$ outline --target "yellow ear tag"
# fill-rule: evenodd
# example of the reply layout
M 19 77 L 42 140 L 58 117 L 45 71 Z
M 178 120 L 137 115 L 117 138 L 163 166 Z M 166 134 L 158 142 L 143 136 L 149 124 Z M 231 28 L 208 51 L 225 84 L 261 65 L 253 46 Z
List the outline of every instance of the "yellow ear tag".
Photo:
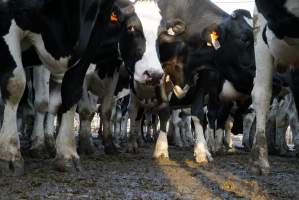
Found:
M 117 22 L 118 20 L 118 16 L 114 13 L 116 12 L 112 12 L 111 17 L 110 18 L 111 22 Z
M 219 39 L 219 34 L 218 36 L 217 32 L 213 31 L 210 35 L 211 41 L 213 46 L 215 50 L 219 50 L 217 49 L 221 48 L 221 46 L 218 39 Z

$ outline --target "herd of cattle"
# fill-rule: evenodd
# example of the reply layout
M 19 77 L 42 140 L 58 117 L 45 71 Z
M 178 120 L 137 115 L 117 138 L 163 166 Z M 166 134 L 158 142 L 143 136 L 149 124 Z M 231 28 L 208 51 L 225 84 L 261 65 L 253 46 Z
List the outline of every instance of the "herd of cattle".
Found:
M 253 18 L 247 10 L 237 9 L 230 15 L 223 11 L 209 0 L 137 0 L 133 2 L 129 0 L 0 0 L 0 83 L 1 89 L 0 174 L 12 174 L 20 175 L 24 173 L 24 163 L 21 153 L 22 144 L 20 139 L 29 128 L 30 156 L 39 157 L 50 154 L 55 156 L 54 163 L 59 170 L 80 169 L 79 153 L 91 154 L 94 150 L 91 134 L 91 122 L 95 113 L 99 113 L 102 123 L 101 132 L 105 153 L 117 153 L 119 146 L 118 138 L 126 139 L 127 152 L 136 153 L 143 142 L 151 140 L 156 141 L 153 157 L 168 157 L 168 139 L 171 134 L 173 142 L 180 146 L 193 144 L 195 162 L 204 163 L 214 160 L 212 156 L 232 148 L 231 133 L 244 133 L 243 146 L 251 152 L 251 166 L 254 171 L 263 174 L 269 172 L 268 152 L 284 155 L 290 152 L 285 139 L 287 127 L 291 127 L 295 149 L 299 150 L 299 125 L 298 121 L 299 93 L 299 4 L 298 0 L 255 0 L 256 6 Z M 78 148 L 74 128 L 74 119 L 76 111 L 80 117 L 80 128 L 78 140 Z M 54 125 L 54 120 L 57 115 L 57 130 Z M 127 134 L 128 118 L 130 126 Z M 29 116 L 34 116 L 32 123 Z

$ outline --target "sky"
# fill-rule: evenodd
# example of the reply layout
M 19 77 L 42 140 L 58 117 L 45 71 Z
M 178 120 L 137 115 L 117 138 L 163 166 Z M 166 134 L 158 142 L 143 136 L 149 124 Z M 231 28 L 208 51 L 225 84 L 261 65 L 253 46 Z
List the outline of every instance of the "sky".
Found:
M 231 14 L 233 10 L 240 8 L 249 10 L 251 13 L 252 15 L 254 6 L 254 0 L 210 0 L 213 2 L 228 13 Z

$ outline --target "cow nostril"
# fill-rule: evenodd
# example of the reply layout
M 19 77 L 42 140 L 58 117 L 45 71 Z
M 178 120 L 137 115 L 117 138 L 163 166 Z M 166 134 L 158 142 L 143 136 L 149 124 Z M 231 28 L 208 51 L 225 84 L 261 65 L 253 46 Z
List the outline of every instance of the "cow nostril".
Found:
M 146 81 L 147 80 L 151 80 L 152 78 L 152 73 L 150 73 L 150 72 L 146 70 L 143 74 L 143 75 Z

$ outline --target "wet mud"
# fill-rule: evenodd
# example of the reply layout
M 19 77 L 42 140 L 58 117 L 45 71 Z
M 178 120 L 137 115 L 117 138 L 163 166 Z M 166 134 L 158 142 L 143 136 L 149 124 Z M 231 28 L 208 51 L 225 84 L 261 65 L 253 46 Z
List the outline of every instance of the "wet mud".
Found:
M 158 200 L 165 199 L 251 199 L 299 199 L 299 158 L 270 157 L 273 171 L 267 176 L 256 176 L 249 171 L 249 154 L 242 152 L 238 152 L 228 155 L 214 157 L 214 162 L 201 166 L 193 162 L 192 149 L 181 149 L 170 147 L 170 160 L 163 159 L 157 160 L 152 159 L 153 146 L 145 148 L 141 148 L 139 154 L 134 154 L 122 153 L 112 156 L 101 153 L 93 157 L 81 157 L 82 172 L 66 173 L 58 172 L 53 169 L 51 160 L 35 160 L 25 157 L 25 175 L 20 177 L 0 177 L 0 199 L 65 199 L 154 199 Z

